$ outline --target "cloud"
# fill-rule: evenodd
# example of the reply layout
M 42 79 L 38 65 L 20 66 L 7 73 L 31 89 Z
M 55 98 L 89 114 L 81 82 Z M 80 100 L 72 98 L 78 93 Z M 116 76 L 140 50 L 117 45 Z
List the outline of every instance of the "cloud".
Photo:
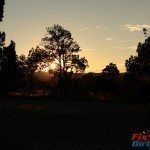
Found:
M 102 26 L 96 26 L 96 29 L 103 31 L 107 31 L 107 28 Z
M 114 47 L 115 49 L 126 50 L 136 50 L 137 48 L 136 44 L 135 46 L 123 47 L 117 47 L 119 46 Z
M 95 27 L 97 30 L 103 31 L 107 31 L 107 28 L 100 25 Z M 85 31 L 91 29 L 87 27 L 84 27 L 79 29 L 81 31 Z M 95 28 L 90 28 L 93 29 Z
M 121 40 L 120 43 L 127 43 L 129 41 L 123 40 Z
M 110 41 L 114 40 L 112 39 L 114 38 L 108 37 L 106 38 L 105 39 L 105 40 Z
M 88 29 L 90 28 L 85 27 L 83 28 L 81 28 L 80 31 L 90 30 Z
M 96 49 L 90 48 L 82 48 L 82 50 L 89 51 L 94 51 Z
M 148 28 L 149 30 L 150 26 L 149 24 L 124 24 L 126 25 L 122 25 L 120 30 L 127 31 L 132 31 L 130 32 L 138 31 L 142 31 L 144 27 L 145 28 Z
M 130 46 L 132 47 L 128 47 L 128 49 L 132 50 L 136 50 L 137 48 L 137 46 Z

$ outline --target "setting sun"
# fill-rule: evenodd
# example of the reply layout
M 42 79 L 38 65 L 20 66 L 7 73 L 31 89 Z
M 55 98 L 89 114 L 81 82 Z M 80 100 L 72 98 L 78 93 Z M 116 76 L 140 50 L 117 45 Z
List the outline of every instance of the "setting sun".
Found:
M 42 69 L 41 71 L 45 72 L 49 72 L 49 70 L 56 70 L 57 66 L 57 64 L 55 63 L 51 63 L 50 65 Z

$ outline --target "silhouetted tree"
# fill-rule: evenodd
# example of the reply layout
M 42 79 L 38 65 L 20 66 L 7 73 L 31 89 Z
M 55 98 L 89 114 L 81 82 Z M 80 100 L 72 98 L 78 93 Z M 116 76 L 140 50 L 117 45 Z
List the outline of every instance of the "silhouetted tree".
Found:
M 21 92 L 23 89 L 23 93 L 24 93 L 28 92 L 26 90 L 27 86 L 26 82 L 27 84 L 27 78 L 26 74 L 27 70 L 27 66 L 26 61 L 27 59 L 25 55 L 19 55 L 21 56 L 17 56 L 17 80 L 16 84 L 18 92 Z
M 102 76 L 109 79 L 113 79 L 118 77 L 119 75 L 119 71 L 116 65 L 117 64 L 110 63 L 110 64 L 106 66 L 106 68 L 102 70 Z
M 17 56 L 17 67 L 18 73 L 20 78 L 24 76 L 25 76 L 26 70 L 27 70 L 27 66 L 26 62 L 27 60 L 26 56 L 22 54 L 23 55 Z
M 38 45 L 35 49 L 33 48 L 30 50 L 26 61 L 27 66 L 28 70 L 29 75 L 30 74 L 33 74 L 38 68 L 41 69 L 42 69 L 47 61 L 47 58 L 49 58 L 47 52 L 43 49 L 41 49 Z
M 2 66 L 3 54 L 3 50 L 4 48 L 6 35 L 5 32 L 0 32 L 0 90 L 2 87 L 2 82 L 3 78 L 2 80 L 3 75 L 2 70 Z
M 0 32 L 0 47 L 4 47 L 5 43 L 5 40 L 6 36 L 5 32 Z
M 76 72 L 76 73 L 80 73 L 85 71 L 86 67 L 88 66 L 88 62 L 86 58 L 85 57 L 79 58 L 79 55 L 75 55 L 72 59 L 72 66 L 70 66 L 71 72 L 73 70 L 73 66 L 75 68 Z
M 15 85 L 15 84 L 17 77 L 17 57 L 15 48 L 15 44 L 12 40 L 10 44 L 8 47 L 3 47 L 2 53 L 1 70 L 2 87 L 5 92 L 10 92 L 16 88 Z
M 144 28 L 143 31 L 144 34 L 146 38 L 144 42 L 145 43 L 140 43 L 138 44 L 136 52 L 137 52 L 137 56 L 130 56 L 129 60 L 126 60 L 125 64 L 127 71 L 127 72 L 132 74 L 137 75 L 141 74 L 150 75 L 150 37 L 149 32 L 148 30 Z
M 6 35 L 5 32 L 0 32 L 0 72 L 1 70 L 2 65 L 1 67 L 2 64 L 2 62 L 3 50 L 4 48 Z
M 141 71 L 142 67 L 140 62 L 137 56 L 133 56 L 131 55 L 129 59 L 125 61 L 125 65 L 127 72 L 131 74 L 132 75 L 138 75 Z
M 87 66 L 88 66 L 88 61 L 84 58 L 86 57 L 79 58 L 79 54 L 78 53 L 80 50 L 80 48 L 78 44 L 74 41 L 70 32 L 62 27 L 58 25 L 54 25 L 53 27 L 47 28 L 47 35 L 46 33 L 45 38 L 42 39 L 42 44 L 47 52 L 49 53 L 49 57 L 53 62 L 57 63 L 58 67 L 59 77 L 62 78 L 64 77 L 66 73 L 71 72 L 79 73 L 80 72 L 84 72 Z
M 148 29 L 144 28 L 143 27 L 143 32 L 145 36 L 145 38 L 149 37 L 150 33 L 150 31 Z
M 30 50 L 27 58 L 22 55 L 19 62 L 21 67 L 22 67 L 22 71 L 24 72 L 24 75 L 29 83 L 29 85 L 28 94 L 34 93 L 33 92 L 34 90 L 33 85 L 33 81 L 35 76 L 35 72 L 40 70 L 45 67 L 45 65 L 48 60 L 50 61 L 50 58 L 49 60 L 47 52 L 43 49 L 42 49 L 37 46 L 35 49 L 33 48 Z
M 1 22 L 3 17 L 4 9 L 5 0 L 0 0 L 0 22 Z

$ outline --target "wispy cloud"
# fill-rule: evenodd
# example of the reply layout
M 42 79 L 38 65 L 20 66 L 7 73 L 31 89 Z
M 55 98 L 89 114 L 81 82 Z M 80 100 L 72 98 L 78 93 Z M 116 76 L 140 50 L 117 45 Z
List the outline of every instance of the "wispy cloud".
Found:
M 144 27 L 145 28 L 150 28 L 150 25 L 148 24 L 124 24 L 126 25 L 122 25 L 120 29 L 120 30 L 127 31 L 132 31 L 130 32 L 138 31 L 142 31 Z
M 92 48 L 81 48 L 82 50 L 89 51 L 94 51 L 96 49 Z
M 84 27 L 79 29 L 80 31 L 84 31 L 92 29 L 92 31 L 95 27 L 97 30 L 103 31 L 107 31 L 107 28 L 103 26 L 99 25 L 98 26 L 90 28 L 88 27 Z
M 114 47 L 115 49 L 126 50 L 136 50 L 137 48 L 136 44 L 135 46 L 124 47 L 120 47 L 118 46 Z
M 83 27 L 85 28 L 81 28 L 80 31 L 90 30 L 89 29 L 88 27 Z
M 136 44 L 135 46 L 131 46 L 127 48 L 131 50 L 136 50 L 137 48 Z
M 96 26 L 96 29 L 103 31 L 107 31 L 107 28 L 99 25 L 100 26 Z
M 121 40 L 120 43 L 127 43 L 129 41 L 123 40 Z
M 105 40 L 110 41 L 114 40 L 114 39 L 110 37 L 106 37 L 108 38 L 105 38 Z

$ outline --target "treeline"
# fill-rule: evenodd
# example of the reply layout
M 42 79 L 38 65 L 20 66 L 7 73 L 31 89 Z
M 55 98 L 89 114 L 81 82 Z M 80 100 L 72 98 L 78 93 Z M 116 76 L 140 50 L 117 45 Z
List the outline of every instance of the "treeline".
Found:
M 0 3 L 0 23 L 2 20 L 4 12 L 4 8 L 5 0 L 1 0 Z
M 79 45 L 74 41 L 70 32 L 58 25 L 54 25 L 53 27 L 47 29 L 47 33 L 40 43 L 42 47 L 37 46 L 35 49 L 33 48 L 30 50 L 28 56 L 22 55 L 20 56 L 16 55 L 15 44 L 12 40 L 9 46 L 5 45 L 6 34 L 4 32 L 0 32 L 0 86 L 1 94 L 8 95 L 14 93 L 24 93 L 24 95 L 35 95 L 34 90 L 35 92 L 35 72 L 40 71 L 44 68 L 49 67 L 49 73 L 54 75 L 57 83 L 61 87 L 66 78 L 72 77 L 72 74 L 83 73 L 88 65 L 88 60 L 84 57 L 79 57 L 79 53 L 80 49 Z M 56 67 L 55 69 L 52 69 L 51 66 L 52 63 L 54 63 Z
M 76 99 L 90 99 L 92 97 L 98 100 L 138 100 L 142 101 L 147 100 L 150 98 L 148 90 L 150 87 L 149 74 L 150 76 L 150 38 L 148 29 L 142 29 L 145 36 L 145 40 L 144 43 L 139 43 L 137 47 L 137 56 L 132 56 L 127 60 L 125 61 L 126 73 L 120 74 L 116 64 L 111 63 L 104 68 L 100 74 L 91 73 L 85 74 L 83 73 L 88 66 L 88 60 L 84 57 L 80 57 L 79 53 L 81 50 L 78 44 L 74 40 L 70 32 L 62 27 L 58 25 L 54 25 L 53 27 L 47 28 L 47 33 L 41 41 L 40 46 L 31 49 L 27 57 L 25 55 L 17 56 L 15 48 L 15 42 L 11 41 L 7 47 L 5 44 L 5 40 L 6 36 L 4 32 L 0 32 L 0 95 L 24 95 L 28 96 L 47 95 L 51 96 L 57 99 L 59 97 L 66 97 Z M 47 68 L 51 77 L 49 82 L 43 82 L 38 79 L 35 74 L 39 71 L 44 70 L 42 69 Z M 55 68 L 52 67 L 52 64 L 55 64 Z

